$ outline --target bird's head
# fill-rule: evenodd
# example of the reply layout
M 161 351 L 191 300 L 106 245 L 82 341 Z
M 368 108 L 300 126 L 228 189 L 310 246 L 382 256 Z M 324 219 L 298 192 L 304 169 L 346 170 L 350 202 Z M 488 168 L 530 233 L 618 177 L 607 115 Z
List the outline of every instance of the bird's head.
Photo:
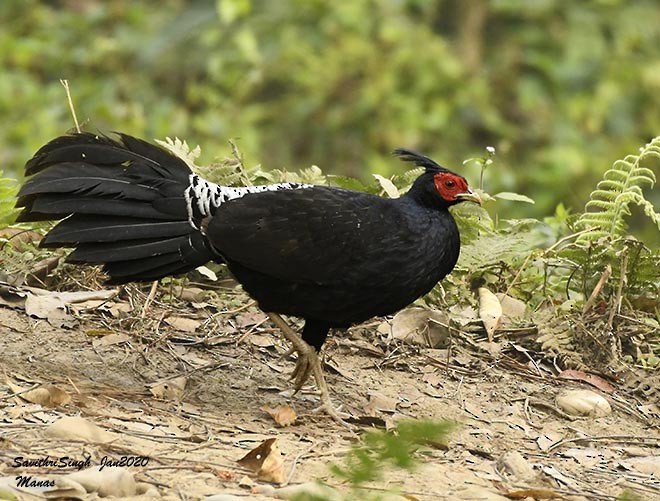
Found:
M 404 161 L 408 161 L 425 168 L 425 172 L 415 182 L 409 193 L 423 202 L 446 207 L 465 201 L 470 201 L 481 204 L 479 196 L 471 191 L 465 178 L 441 166 L 433 160 L 426 156 L 408 149 L 398 148 L 393 153 Z

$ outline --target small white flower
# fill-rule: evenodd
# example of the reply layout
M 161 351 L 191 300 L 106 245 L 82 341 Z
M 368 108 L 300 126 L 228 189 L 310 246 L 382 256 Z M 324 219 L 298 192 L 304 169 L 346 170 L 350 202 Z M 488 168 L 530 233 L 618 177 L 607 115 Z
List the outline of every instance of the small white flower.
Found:
M 494 155 L 496 151 L 494 146 L 487 146 L 486 148 L 487 152 L 491 155 Z

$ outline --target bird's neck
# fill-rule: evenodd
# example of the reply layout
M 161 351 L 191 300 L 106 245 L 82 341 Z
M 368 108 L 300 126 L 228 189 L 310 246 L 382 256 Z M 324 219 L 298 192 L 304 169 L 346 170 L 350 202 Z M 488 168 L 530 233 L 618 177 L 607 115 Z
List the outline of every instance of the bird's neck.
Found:
M 194 228 L 199 228 L 199 224 L 203 218 L 213 216 L 216 210 L 225 202 L 251 194 L 267 191 L 275 191 L 307 188 L 311 186 L 306 184 L 288 183 L 283 183 L 268 185 L 241 187 L 232 187 L 222 186 L 208 181 L 195 174 L 190 174 L 189 179 L 189 186 L 184 192 L 184 197 L 186 202 L 190 223 Z
M 437 191 L 434 184 L 432 174 L 424 174 L 417 179 L 406 194 L 402 198 L 415 204 L 422 207 L 435 210 L 439 210 L 447 212 L 448 206 L 438 195 Z

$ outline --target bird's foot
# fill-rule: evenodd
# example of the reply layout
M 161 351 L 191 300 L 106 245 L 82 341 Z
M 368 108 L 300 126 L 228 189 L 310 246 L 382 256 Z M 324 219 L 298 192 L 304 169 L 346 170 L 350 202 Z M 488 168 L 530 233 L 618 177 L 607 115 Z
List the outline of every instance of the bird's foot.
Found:
M 306 342 L 277 314 L 269 313 L 269 316 L 275 325 L 279 327 L 286 339 L 292 343 L 293 347 L 286 355 L 297 352 L 298 356 L 297 362 L 291 377 L 294 381 L 294 394 L 298 392 L 311 375 L 313 375 L 320 393 L 321 406 L 317 408 L 314 412 L 323 412 L 336 421 L 349 429 L 353 428 L 350 424 L 346 423 L 331 401 L 328 387 L 325 381 L 320 358 L 315 349 Z
M 320 359 L 313 349 L 312 349 L 314 356 L 310 361 L 311 363 L 311 372 L 315 378 L 316 384 L 320 394 L 321 405 L 314 410 L 315 413 L 324 413 L 340 424 L 352 431 L 353 426 L 346 422 L 344 419 L 350 416 L 347 414 L 340 414 L 339 409 L 334 406 L 332 402 L 327 384 L 324 377 Z
M 292 348 L 285 353 L 282 358 L 285 358 L 295 352 L 298 354 L 296 365 L 290 377 L 294 382 L 294 394 L 301 390 L 307 380 L 312 373 L 312 367 L 316 364 L 320 365 L 317 353 L 314 348 L 302 339 L 278 314 L 267 313 L 271 320 L 280 330 L 286 339 L 292 344 Z
M 318 407 L 313 410 L 312 413 L 317 414 L 321 414 L 323 413 L 327 415 L 335 421 L 350 430 L 354 430 L 354 426 L 344 420 L 350 417 L 350 415 L 344 412 L 341 412 L 341 406 L 337 407 L 334 406 L 328 394 L 324 396 L 322 392 L 321 397 L 322 404 Z
M 294 395 L 301 390 L 303 386 L 313 372 L 313 368 L 315 364 L 321 365 L 318 354 L 316 352 L 310 345 L 305 350 L 296 350 L 298 355 L 295 368 L 294 369 L 290 376 L 290 380 L 294 380 Z

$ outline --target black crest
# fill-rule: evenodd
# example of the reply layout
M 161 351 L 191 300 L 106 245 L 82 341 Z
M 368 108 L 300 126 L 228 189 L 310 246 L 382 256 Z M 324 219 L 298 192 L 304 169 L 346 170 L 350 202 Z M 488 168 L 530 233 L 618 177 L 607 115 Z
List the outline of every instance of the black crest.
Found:
M 398 156 L 403 161 L 412 162 L 416 165 L 425 168 L 427 173 L 432 172 L 434 173 L 439 172 L 449 172 L 449 171 L 430 158 L 420 153 L 404 148 L 398 148 L 393 151 L 393 155 Z

